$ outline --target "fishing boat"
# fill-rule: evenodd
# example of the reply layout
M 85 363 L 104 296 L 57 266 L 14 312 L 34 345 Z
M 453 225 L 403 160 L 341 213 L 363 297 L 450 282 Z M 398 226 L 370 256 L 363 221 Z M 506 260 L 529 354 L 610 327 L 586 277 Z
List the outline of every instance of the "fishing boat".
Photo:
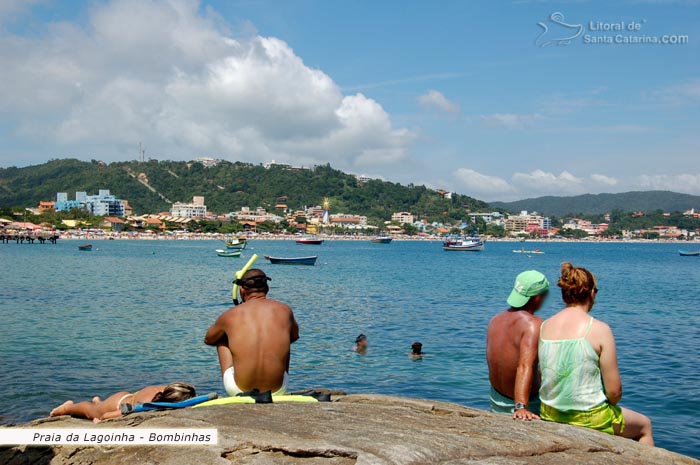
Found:
M 526 250 L 523 248 L 519 249 L 513 249 L 512 252 L 515 253 L 519 253 L 531 255 L 532 254 L 544 254 L 544 253 L 541 249 L 537 248 L 536 248 L 532 250 Z
M 448 251 L 468 251 L 475 252 L 482 251 L 485 246 L 485 241 L 484 241 L 478 237 L 464 237 L 466 238 L 456 240 L 452 239 L 444 242 L 443 245 L 443 250 Z
M 245 241 L 234 240 L 236 241 L 226 241 L 225 244 L 226 248 L 229 249 L 237 250 L 241 250 L 245 249 L 246 245 Z
M 679 250 L 679 255 L 682 256 L 700 256 L 700 251 L 689 251 Z
M 306 237 L 296 240 L 297 245 L 298 244 L 311 245 L 320 245 L 325 241 L 322 239 L 315 238 L 311 237 Z
M 86 244 L 78 246 L 78 249 L 81 251 L 91 251 L 92 249 L 92 245 L 90 244 Z
M 241 250 L 235 250 L 231 251 L 222 249 L 217 249 L 216 252 L 218 256 L 223 257 L 240 257 L 241 253 Z
M 374 238 L 371 242 L 375 243 L 384 244 L 388 244 L 392 242 L 392 238 L 388 236 L 379 236 L 381 237 Z
M 283 257 L 273 257 L 266 254 L 265 259 L 269 260 L 271 264 L 276 264 L 299 265 L 306 265 L 311 266 L 315 265 L 318 256 L 296 257 L 285 258 Z

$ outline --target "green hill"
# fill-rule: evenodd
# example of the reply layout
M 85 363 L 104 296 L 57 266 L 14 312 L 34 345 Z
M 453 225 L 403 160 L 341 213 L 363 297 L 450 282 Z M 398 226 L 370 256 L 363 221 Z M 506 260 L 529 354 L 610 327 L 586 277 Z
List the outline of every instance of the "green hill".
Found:
M 567 197 L 548 196 L 509 202 L 493 202 L 489 205 L 495 208 L 507 209 L 513 211 L 528 210 L 550 215 L 563 216 L 570 214 L 600 214 L 609 213 L 614 210 L 652 212 L 660 209 L 665 212 L 684 211 L 693 208 L 700 211 L 700 196 L 696 196 L 666 191 L 643 191 L 612 194 L 589 194 Z
M 195 195 L 203 195 L 209 211 L 224 213 L 237 210 L 244 206 L 254 207 L 261 206 L 272 212 L 279 197 L 288 197 L 283 202 L 293 209 L 321 204 L 325 197 L 330 198 L 333 212 L 362 214 L 375 221 L 386 220 L 396 211 L 409 211 L 432 220 L 459 220 L 465 217 L 465 209 L 481 209 L 489 207 L 485 203 L 464 195 L 453 195 L 451 199 L 446 199 L 435 191 L 422 186 L 404 185 L 378 180 L 361 183 L 353 176 L 324 165 L 311 169 L 293 170 L 280 166 L 265 167 L 246 163 L 222 161 L 214 167 L 206 167 L 196 162 L 163 161 L 102 163 L 97 161 L 87 162 L 71 159 L 51 160 L 44 164 L 19 168 L 0 168 L 0 207 L 35 206 L 41 200 L 55 200 L 56 192 L 67 192 L 71 200 L 76 190 L 95 194 L 98 189 L 108 189 L 119 198 L 127 199 L 137 214 L 169 210 L 169 202 L 188 201 Z

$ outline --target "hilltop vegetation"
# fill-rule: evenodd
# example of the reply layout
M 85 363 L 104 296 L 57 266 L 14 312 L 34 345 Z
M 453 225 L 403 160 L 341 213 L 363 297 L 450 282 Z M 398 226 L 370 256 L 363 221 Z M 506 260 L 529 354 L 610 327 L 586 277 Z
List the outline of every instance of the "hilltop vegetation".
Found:
M 614 210 L 629 212 L 641 211 L 647 213 L 659 210 L 666 212 L 683 211 L 693 208 L 700 211 L 700 196 L 696 196 L 666 191 L 642 191 L 611 194 L 589 194 L 567 197 L 548 196 L 509 202 L 491 202 L 492 207 L 516 211 L 524 210 L 531 211 L 536 211 L 542 214 L 560 216 L 591 215 L 610 213 Z
M 244 206 L 254 207 L 261 206 L 273 212 L 279 197 L 286 197 L 283 203 L 296 210 L 308 206 L 319 205 L 325 197 L 330 198 L 333 212 L 361 214 L 376 222 L 390 219 L 392 212 L 408 211 L 432 221 L 457 221 L 466 218 L 466 209 L 476 210 L 488 208 L 487 204 L 470 197 L 456 194 L 449 200 L 435 191 L 424 186 L 405 185 L 378 180 L 361 183 L 353 176 L 323 164 L 312 169 L 292 170 L 279 166 L 266 167 L 247 163 L 223 161 L 210 168 L 196 162 L 163 161 L 102 163 L 97 161 L 85 162 L 70 158 L 22 168 L 0 168 L 0 207 L 35 206 L 41 200 L 54 200 L 57 192 L 67 192 L 72 200 L 76 190 L 95 194 L 98 189 L 108 189 L 119 198 L 127 199 L 137 214 L 166 211 L 171 207 L 168 201 L 190 201 L 193 195 L 203 195 L 209 211 L 223 213 L 237 210 Z

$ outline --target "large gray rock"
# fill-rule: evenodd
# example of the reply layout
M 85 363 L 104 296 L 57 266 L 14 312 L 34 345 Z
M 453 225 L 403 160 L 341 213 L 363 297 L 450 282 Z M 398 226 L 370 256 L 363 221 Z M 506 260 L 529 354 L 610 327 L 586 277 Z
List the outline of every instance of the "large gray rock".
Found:
M 142 413 L 98 424 L 66 417 L 38 420 L 25 425 L 34 427 L 127 428 L 193 428 L 206 427 L 219 429 L 218 446 L 101 446 L 7 447 L 0 450 L 0 464 L 125 464 L 129 463 L 186 465 L 195 464 L 307 464 L 311 465 L 458 464 L 498 465 L 505 464 L 655 464 L 662 465 L 677 464 L 700 465 L 699 461 L 661 449 L 642 446 L 633 441 L 581 428 L 544 422 L 520 422 L 504 416 L 447 403 L 373 395 L 350 395 L 331 403 L 234 405 L 172 411 Z

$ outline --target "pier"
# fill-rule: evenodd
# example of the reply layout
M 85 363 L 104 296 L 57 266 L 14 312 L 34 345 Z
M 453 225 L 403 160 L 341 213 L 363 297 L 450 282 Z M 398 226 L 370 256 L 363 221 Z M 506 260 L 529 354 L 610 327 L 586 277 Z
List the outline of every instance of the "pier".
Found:
M 0 231 L 0 243 L 7 244 L 13 242 L 20 244 L 33 244 L 37 242 L 41 244 L 48 242 L 55 245 L 59 238 L 59 235 L 55 233 L 39 232 L 40 233 L 30 232 L 4 232 Z

